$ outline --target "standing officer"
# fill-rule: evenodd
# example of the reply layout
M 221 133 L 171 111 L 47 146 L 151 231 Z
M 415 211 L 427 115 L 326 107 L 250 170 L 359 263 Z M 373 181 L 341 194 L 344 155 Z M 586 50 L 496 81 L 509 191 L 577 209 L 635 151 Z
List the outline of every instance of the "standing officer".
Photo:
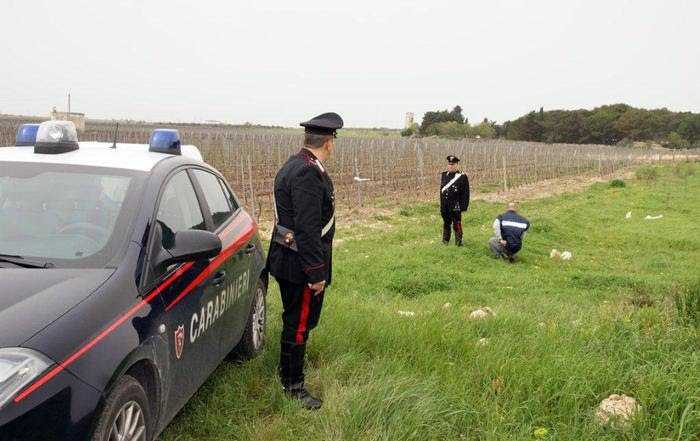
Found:
M 455 242 L 457 246 L 462 246 L 463 235 L 461 221 L 462 212 L 467 210 L 469 203 L 469 183 L 467 175 L 460 172 L 457 165 L 460 160 L 455 156 L 451 155 L 447 157 L 448 167 L 447 171 L 442 172 L 441 177 L 440 204 L 441 215 L 443 219 L 443 243 L 448 244 L 450 240 L 452 226 L 455 232 Z
M 321 162 L 331 157 L 337 130 L 343 127 L 343 119 L 337 113 L 325 113 L 300 124 L 305 128 L 304 147 L 296 154 L 290 157 L 277 174 L 274 183 L 275 215 L 276 224 L 273 230 L 267 264 L 270 274 L 275 277 L 280 287 L 283 309 L 279 374 L 285 393 L 292 398 L 298 399 L 306 409 L 319 409 L 323 402 L 311 395 L 304 386 L 304 363 L 306 344 L 310 330 L 316 326 L 320 317 L 325 289 L 331 284 L 332 252 L 332 243 L 335 230 L 334 213 L 334 192 L 332 180 Z

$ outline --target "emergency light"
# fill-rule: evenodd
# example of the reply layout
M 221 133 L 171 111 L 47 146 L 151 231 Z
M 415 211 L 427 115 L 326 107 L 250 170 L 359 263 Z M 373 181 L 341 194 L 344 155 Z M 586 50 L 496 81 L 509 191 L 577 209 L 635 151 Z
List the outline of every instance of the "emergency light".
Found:
M 44 154 L 58 154 L 73 151 L 79 148 L 76 128 L 73 122 L 69 121 L 47 121 L 40 124 L 37 133 L 36 142 L 34 152 Z
M 16 137 L 15 146 L 34 146 L 36 141 L 39 124 L 23 124 L 18 127 Z
M 149 151 L 176 155 L 181 155 L 181 144 L 178 130 L 174 129 L 155 129 L 150 136 L 149 145 Z

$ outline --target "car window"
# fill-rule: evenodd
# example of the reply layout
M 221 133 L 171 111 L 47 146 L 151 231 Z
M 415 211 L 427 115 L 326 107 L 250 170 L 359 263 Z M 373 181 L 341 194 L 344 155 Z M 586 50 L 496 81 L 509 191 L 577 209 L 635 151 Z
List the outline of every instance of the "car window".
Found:
M 0 163 L 0 253 L 49 260 L 57 266 L 82 268 L 103 266 L 116 257 L 123 244 L 123 235 L 131 223 L 136 205 L 135 201 L 140 197 L 144 174 L 128 171 L 97 167 L 28 163 Z
M 206 228 L 203 216 L 194 189 L 187 173 L 184 170 L 179 172 L 167 183 L 162 195 L 157 216 L 157 220 L 161 227 L 163 247 L 168 248 L 173 235 L 179 231 L 194 230 L 205 230 Z
M 202 189 L 205 198 L 210 209 L 214 224 L 215 230 L 229 219 L 233 212 L 233 208 L 230 203 L 228 195 L 224 192 L 224 188 L 218 177 L 211 173 L 201 170 L 194 170 L 194 173 Z
M 226 184 L 226 183 L 221 180 L 219 180 L 227 199 L 233 211 L 237 210 L 239 208 L 238 203 Z

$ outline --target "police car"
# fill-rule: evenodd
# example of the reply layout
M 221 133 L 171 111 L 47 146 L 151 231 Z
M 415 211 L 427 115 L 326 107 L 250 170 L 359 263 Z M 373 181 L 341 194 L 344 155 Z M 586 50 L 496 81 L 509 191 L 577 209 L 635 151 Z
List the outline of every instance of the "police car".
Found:
M 64 121 L 50 121 L 37 125 L 27 125 L 19 128 L 15 146 L 0 148 L 0 440 L 48 440 L 147 441 L 155 439 L 225 357 L 250 358 L 262 350 L 265 338 L 266 286 L 263 255 L 255 221 L 243 210 L 221 174 L 204 162 L 197 147 L 181 144 L 176 130 L 158 129 L 152 133 L 149 145 L 79 142 L 74 124 Z

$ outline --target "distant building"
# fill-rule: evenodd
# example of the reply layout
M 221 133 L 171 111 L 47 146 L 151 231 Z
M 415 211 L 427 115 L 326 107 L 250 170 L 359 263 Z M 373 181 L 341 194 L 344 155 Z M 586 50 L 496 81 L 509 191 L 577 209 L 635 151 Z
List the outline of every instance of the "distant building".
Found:
M 78 130 L 83 131 L 85 130 L 85 114 L 76 112 L 64 112 L 58 111 L 54 106 L 50 113 L 50 120 L 63 120 L 72 121 L 75 125 Z
M 405 116 L 405 128 L 409 128 L 413 126 L 414 122 L 414 113 L 412 112 L 407 112 Z

